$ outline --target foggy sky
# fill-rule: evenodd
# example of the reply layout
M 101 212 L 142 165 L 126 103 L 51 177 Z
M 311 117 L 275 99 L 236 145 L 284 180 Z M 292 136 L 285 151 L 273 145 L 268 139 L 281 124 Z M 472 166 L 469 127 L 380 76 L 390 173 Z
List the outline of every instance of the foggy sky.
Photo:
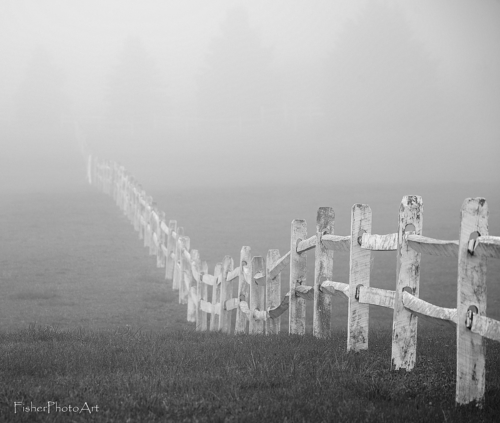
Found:
M 500 181 L 500 24 L 500 2 L 493 0 L 435 0 L 377 1 L 379 7 L 399 7 L 399 15 L 419 52 L 418 63 L 435 74 L 407 88 L 408 114 L 415 118 L 410 122 L 394 119 L 386 121 L 375 115 L 378 126 L 367 126 L 363 121 L 342 125 L 351 119 L 339 103 L 335 104 L 335 128 L 324 118 L 304 126 L 295 118 L 274 129 L 250 129 L 243 133 L 234 130 L 208 132 L 202 146 L 202 133 L 186 132 L 178 142 L 162 143 L 163 133 L 134 133 L 120 146 L 116 140 L 124 137 L 102 129 L 106 124 L 109 82 L 116 74 L 127 40 L 138 39 L 161 78 L 169 105 L 164 118 L 189 119 L 199 118 L 197 81 L 216 38 L 223 36 L 223 25 L 231 9 L 238 5 L 248 13 L 249 26 L 272 56 L 268 66 L 283 90 L 273 106 L 282 114 L 292 108 L 325 111 L 323 93 L 328 82 L 324 72 L 329 60 L 337 66 L 335 52 L 352 48 L 354 57 L 344 55 L 342 64 L 348 62 L 343 91 L 354 111 L 358 103 L 363 105 L 366 91 L 374 87 L 374 98 L 397 98 L 398 86 L 391 83 L 389 61 L 399 57 L 397 52 L 389 59 L 376 49 L 370 63 L 357 57 L 355 39 L 371 39 L 364 30 L 383 31 L 366 16 L 367 1 L 322 1 L 274 0 L 270 1 L 198 0 L 167 1 L 101 0 L 72 1 L 60 0 L 2 0 L 0 4 L 0 128 L 7 128 L 16 118 L 19 93 L 36 49 L 46 51 L 60 76 L 66 97 L 62 101 L 65 120 L 80 122 L 92 148 L 112 159 L 117 159 L 148 178 L 161 163 L 158 156 L 193 157 L 189 183 L 261 182 L 271 178 L 280 183 L 301 179 L 298 168 L 306 181 L 375 181 L 414 180 L 419 172 L 425 181 Z M 368 72 L 378 66 L 383 73 L 361 93 L 353 94 L 358 86 L 356 69 Z M 78 154 L 78 148 L 61 148 L 61 142 L 40 134 L 46 149 L 64 154 Z M 22 141 L 7 141 L 3 136 L 3 159 L 10 155 L 18 159 L 21 154 L 14 154 Z M 398 116 L 402 107 L 389 101 L 382 107 L 384 116 Z M 167 179 L 180 170 L 179 159 L 161 175 Z M 249 168 L 259 162 L 259 171 L 252 176 L 241 172 L 242 165 Z M 437 87 L 425 98 L 418 95 L 429 86 L 428 81 Z M 212 165 L 225 154 L 227 158 L 225 168 Z M 433 92 L 439 99 L 439 105 L 427 101 Z M 25 154 L 29 149 L 27 140 L 19 151 Z M 382 40 L 400 36 L 381 33 Z M 250 148 L 245 158 L 239 153 Z M 257 87 L 263 80 L 254 78 Z M 69 128 L 64 136 L 72 138 Z M 359 113 L 368 113 L 362 106 Z

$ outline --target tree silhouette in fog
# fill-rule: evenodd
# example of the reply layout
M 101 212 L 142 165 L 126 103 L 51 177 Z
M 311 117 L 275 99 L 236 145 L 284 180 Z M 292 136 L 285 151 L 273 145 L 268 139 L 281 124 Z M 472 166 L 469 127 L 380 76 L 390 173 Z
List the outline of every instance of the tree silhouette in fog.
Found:
M 160 74 L 153 60 L 148 54 L 144 46 L 140 40 L 135 38 L 129 38 L 125 42 L 117 64 L 109 78 L 107 94 L 108 106 L 108 113 L 107 118 L 114 127 L 133 129 L 143 126 L 154 126 L 164 117 L 168 111 L 167 107 L 168 103 Z
M 55 66 L 51 57 L 47 50 L 39 45 L 33 52 L 31 59 L 28 64 L 24 78 L 21 83 L 17 92 L 14 102 L 17 108 L 16 113 L 16 121 L 19 131 L 37 133 L 57 132 L 61 127 L 62 120 L 68 112 L 69 101 L 64 89 L 64 82 L 61 71 Z
M 201 116 L 211 118 L 254 118 L 259 116 L 261 107 L 272 104 L 275 99 L 276 84 L 270 66 L 272 55 L 270 50 L 262 46 L 258 32 L 250 27 L 248 15 L 244 8 L 235 8 L 228 11 L 227 16 L 221 27 L 221 34 L 212 40 L 204 65 L 198 77 L 198 108 Z
M 392 7 L 381 2 L 368 2 L 366 7 L 355 21 L 348 23 L 342 32 L 326 62 L 326 83 L 324 93 L 325 104 L 329 119 L 336 128 L 350 130 L 357 128 L 370 129 L 383 129 L 406 126 L 406 128 L 427 124 L 434 120 L 439 109 L 439 95 L 437 73 L 437 64 L 429 57 L 421 44 L 413 37 L 413 33 L 402 12 L 396 7 Z

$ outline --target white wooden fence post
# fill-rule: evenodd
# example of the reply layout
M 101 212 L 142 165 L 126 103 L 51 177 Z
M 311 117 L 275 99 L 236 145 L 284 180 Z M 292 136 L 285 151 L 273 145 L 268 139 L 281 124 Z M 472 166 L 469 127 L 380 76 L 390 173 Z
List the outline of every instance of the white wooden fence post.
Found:
M 198 290 L 197 288 L 198 298 L 199 302 L 198 307 L 197 330 L 202 331 L 208 331 L 208 313 L 202 310 L 200 304 L 201 300 L 208 302 L 208 285 L 201 281 L 203 274 L 208 274 L 208 264 L 205 260 L 201 265 L 200 277 L 198 283 Z
M 210 331 L 217 331 L 219 328 L 219 313 L 217 313 L 219 307 L 220 311 L 220 286 L 219 279 L 221 275 L 222 269 L 222 263 L 218 262 L 216 265 L 214 271 L 214 282 L 212 292 L 212 312 L 210 324 Z
M 333 208 L 327 207 L 320 207 L 317 213 L 317 223 L 315 257 L 314 293 L 313 324 L 313 335 L 322 338 L 331 335 L 332 301 L 332 296 L 324 293 L 321 289 L 321 283 L 326 280 L 333 280 L 333 265 L 334 251 L 327 249 L 322 243 L 320 238 L 324 235 L 334 235 L 335 214 Z
M 484 400 L 485 388 L 485 343 L 481 335 L 473 333 L 466 325 L 469 309 L 479 315 L 485 316 L 487 300 L 486 291 L 486 275 L 487 261 L 486 257 L 472 253 L 475 250 L 469 248 L 470 242 L 475 236 L 488 236 L 488 207 L 485 198 L 469 198 L 464 201 L 461 210 L 461 222 L 459 244 L 457 302 L 457 367 L 456 400 L 457 404 L 466 404 L 475 400 L 481 408 Z
M 186 262 L 184 255 L 184 250 L 189 251 L 190 245 L 190 238 L 186 236 L 180 236 L 178 239 L 178 246 L 179 248 L 177 257 L 178 263 L 178 280 L 179 300 L 179 304 L 188 304 L 188 290 L 185 282 Z
M 175 258 L 172 256 L 175 254 L 176 244 L 176 240 L 175 236 L 177 229 L 177 224 L 176 220 L 169 220 L 169 231 L 167 239 L 167 251 L 166 256 L 165 275 L 165 279 L 172 280 L 173 278 L 175 266 Z
M 267 252 L 266 267 L 266 310 L 273 309 L 279 306 L 281 301 L 281 272 L 273 279 L 270 278 L 269 271 L 273 268 L 280 257 L 279 249 L 272 249 Z M 266 320 L 266 334 L 277 334 L 280 332 L 281 322 L 281 316 L 274 319 L 270 318 Z
M 177 227 L 177 236 L 175 240 L 174 260 L 173 283 L 172 290 L 180 290 L 180 279 L 179 266 L 180 254 L 181 254 L 180 250 L 180 246 L 179 239 L 184 235 L 184 231 L 183 227 Z
M 372 219 L 372 212 L 370 207 L 365 204 L 354 204 L 352 208 L 351 221 L 351 233 L 349 285 L 347 351 L 358 351 L 368 349 L 369 321 L 369 304 L 362 304 L 358 302 L 359 291 L 358 286 L 362 285 L 366 287 L 370 287 L 371 257 L 371 250 L 361 248 L 361 239 L 362 233 L 371 233 Z
M 165 244 L 165 233 L 163 229 L 162 228 L 162 223 L 165 224 L 165 212 L 161 211 L 159 216 L 158 223 L 158 229 L 157 227 L 158 234 L 157 257 L 157 268 L 161 268 L 165 266 L 165 255 L 163 251 L 163 248 Z
M 405 196 L 402 201 L 399 213 L 398 245 L 397 252 L 397 280 L 395 292 L 392 340 L 392 370 L 403 368 L 409 371 L 413 369 L 416 359 L 418 317 L 405 308 L 402 301 L 402 291 L 407 288 L 411 294 L 418 298 L 419 294 L 420 260 L 421 254 L 409 247 L 405 235 L 412 230 L 417 235 L 422 235 L 422 229 L 423 205 L 421 196 Z M 414 225 L 411 229 L 407 225 Z
M 252 257 L 251 266 L 250 291 L 249 310 L 250 308 L 249 325 L 249 334 L 263 334 L 265 325 L 263 320 L 255 320 L 254 311 L 257 310 L 261 311 L 265 310 L 265 263 L 263 257 L 259 256 Z
M 296 296 L 295 292 L 296 286 L 305 285 L 306 281 L 306 273 L 307 257 L 306 252 L 298 254 L 297 247 L 299 242 L 307 239 L 307 225 L 305 220 L 293 220 L 291 226 L 290 267 L 290 293 L 289 316 L 289 334 L 305 335 L 306 300 Z
M 219 329 L 224 333 L 230 334 L 231 330 L 232 320 L 232 310 L 225 310 L 226 301 L 232 298 L 232 281 L 227 282 L 227 277 L 229 272 L 233 270 L 234 265 L 234 261 L 231 257 L 227 255 L 224 259 L 222 263 L 222 269 L 220 295 L 220 308 L 219 325 Z
M 238 297 L 239 301 L 249 301 L 249 284 L 247 281 L 251 275 L 249 273 L 249 268 L 251 264 L 251 248 L 248 246 L 243 246 L 240 255 L 240 267 L 238 287 Z M 236 334 L 246 333 L 248 319 L 238 305 L 236 314 L 235 333 Z

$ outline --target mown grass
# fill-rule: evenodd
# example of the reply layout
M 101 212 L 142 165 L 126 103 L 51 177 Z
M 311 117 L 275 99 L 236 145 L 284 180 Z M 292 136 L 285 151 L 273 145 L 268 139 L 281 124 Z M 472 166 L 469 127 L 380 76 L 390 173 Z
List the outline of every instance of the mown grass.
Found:
M 457 408 L 454 402 L 455 380 L 455 345 L 453 332 L 428 332 L 419 338 L 418 365 L 414 371 L 390 372 L 390 334 L 377 332 L 371 334 L 369 351 L 358 353 L 346 353 L 346 333 L 338 333 L 333 339 L 321 340 L 308 336 L 229 336 L 218 333 L 198 333 L 189 331 L 143 332 L 130 330 L 98 331 L 82 330 L 60 331 L 49 327 L 33 326 L 25 330 L 0 334 L 0 422 L 18 421 L 171 422 L 263 421 L 276 422 L 354 422 L 358 421 L 451 422 L 497 421 L 500 410 L 500 347 L 498 343 L 487 343 L 487 392 L 483 410 L 473 405 Z M 76 413 L 14 412 L 14 402 L 22 402 L 26 406 L 46 406 L 48 401 L 58 402 L 59 406 L 99 406 L 99 411 Z

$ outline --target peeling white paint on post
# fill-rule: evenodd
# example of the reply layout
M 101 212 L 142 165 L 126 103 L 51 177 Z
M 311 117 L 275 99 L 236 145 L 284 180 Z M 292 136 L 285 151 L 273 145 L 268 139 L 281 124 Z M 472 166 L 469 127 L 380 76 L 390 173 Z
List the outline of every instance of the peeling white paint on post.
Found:
M 219 328 L 219 314 L 215 312 L 220 305 L 220 283 L 215 282 L 213 286 L 212 291 L 212 301 L 213 311 L 211 316 L 210 327 L 210 331 L 217 331 Z M 222 271 L 222 263 L 217 263 L 214 270 L 214 276 L 217 282 L 218 281 Z
M 421 196 L 404 196 L 400 206 L 399 219 L 397 261 L 397 280 L 395 292 L 392 339 L 392 356 L 391 369 L 396 370 L 403 368 L 409 371 L 414 368 L 416 359 L 418 317 L 405 308 L 402 299 L 403 289 L 408 287 L 413 295 L 418 298 L 419 294 L 420 260 L 421 254 L 412 249 L 408 244 L 406 235 L 409 231 L 406 225 L 414 224 L 414 234 L 422 235 L 423 213 L 423 204 Z
M 189 251 L 190 245 L 190 238 L 186 236 L 180 236 L 178 239 L 179 252 L 177 257 L 179 267 L 178 276 L 179 304 L 188 304 L 188 290 L 185 281 L 185 273 L 187 269 L 186 262 L 183 252 L 185 250 Z
M 279 250 L 275 249 L 268 250 L 266 261 L 266 304 L 265 309 L 267 310 L 276 308 L 280 305 L 281 285 L 281 275 L 279 272 L 272 280 L 270 272 L 276 265 L 280 258 Z M 266 320 L 266 334 L 278 334 L 280 331 L 281 321 L 281 317 L 272 318 Z
M 244 301 L 248 303 L 249 299 L 249 285 L 247 281 L 248 277 L 246 275 L 249 271 L 250 264 L 251 260 L 251 248 L 248 246 L 243 246 L 240 255 L 240 269 L 238 285 L 238 298 L 240 301 Z M 235 330 L 235 334 L 246 333 L 248 319 L 245 313 L 238 306 L 236 314 Z
M 358 351 L 368 349 L 369 321 L 369 304 L 360 304 L 356 297 L 356 293 L 358 285 L 362 285 L 366 287 L 370 287 L 371 255 L 371 250 L 366 250 L 361 248 L 361 238 L 364 233 L 371 233 L 372 223 L 372 212 L 370 206 L 366 204 L 353 204 L 351 211 L 350 261 L 349 276 L 348 324 L 347 345 L 347 351 Z
M 173 235 L 175 231 L 176 233 L 177 227 L 177 220 L 169 220 L 169 232 L 167 238 L 167 246 L 165 270 L 165 279 L 169 280 L 173 279 L 175 259 L 172 256 L 175 250 L 176 241 Z
M 174 260 L 173 283 L 173 287 L 172 285 L 173 290 L 178 290 L 180 285 L 180 279 L 179 266 L 181 257 L 181 253 L 179 239 L 184 235 L 184 231 L 183 227 L 178 227 L 175 235 L 174 233 L 175 245 L 173 261 Z
M 259 256 L 252 257 L 251 266 L 250 293 L 249 308 L 250 308 L 249 331 L 250 334 L 263 334 L 265 323 L 261 320 L 256 320 L 254 313 L 254 310 L 262 311 L 265 310 L 265 279 L 263 275 L 265 271 L 265 263 L 263 257 Z
M 306 281 L 306 274 L 307 256 L 305 252 L 301 254 L 297 253 L 297 246 L 300 241 L 307 239 L 307 225 L 305 220 L 293 220 L 291 226 L 290 268 L 290 292 L 289 315 L 289 334 L 305 335 L 306 300 L 296 296 L 295 291 L 297 286 L 305 285 Z
M 316 240 L 315 261 L 314 290 L 313 323 L 313 335 L 317 337 L 323 338 L 331 335 L 332 301 L 332 297 L 323 292 L 321 285 L 323 281 L 333 279 L 333 267 L 334 251 L 326 248 L 322 243 L 321 239 L 323 235 L 334 235 L 335 212 L 331 207 L 320 207 L 317 212 Z
M 457 306 L 457 369 L 456 400 L 457 404 L 466 404 L 476 400 L 480 406 L 484 400 L 485 388 L 485 344 L 481 335 L 473 333 L 466 327 L 467 313 L 470 307 L 477 307 L 476 313 L 482 316 L 486 316 L 486 272 L 487 258 L 478 254 L 471 254 L 468 248 L 471 237 L 476 231 L 481 236 L 488 236 L 488 207 L 485 198 L 469 198 L 464 201 L 461 210 L 461 222 L 459 244 Z
M 228 255 L 226 255 L 223 260 L 222 265 L 222 270 L 220 288 L 220 301 L 221 307 L 219 319 L 219 329 L 224 333 L 231 334 L 232 316 L 232 311 L 226 310 L 226 301 L 232 297 L 232 282 L 227 280 L 228 273 L 232 271 L 234 266 L 234 262 L 232 258 Z

